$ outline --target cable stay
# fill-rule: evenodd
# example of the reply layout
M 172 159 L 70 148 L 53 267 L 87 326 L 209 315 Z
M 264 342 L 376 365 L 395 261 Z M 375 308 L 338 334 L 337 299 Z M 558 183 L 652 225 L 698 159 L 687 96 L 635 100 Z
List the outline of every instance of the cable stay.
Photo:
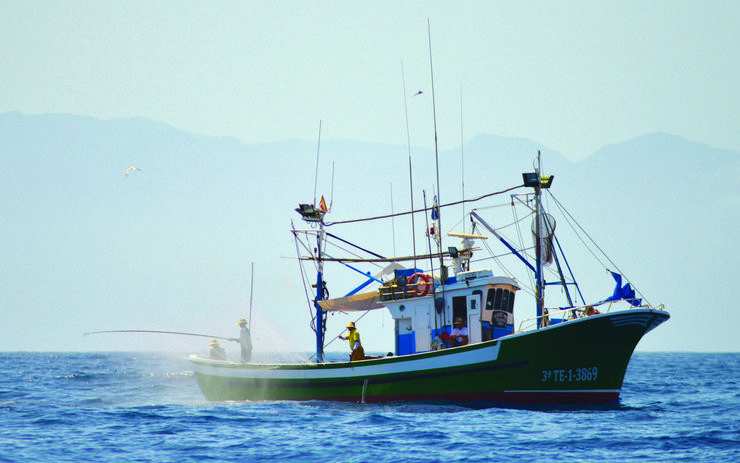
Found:
M 414 210 L 365 218 L 342 220 L 344 221 L 326 222 L 323 224 L 327 227 L 337 225 L 362 222 L 379 220 L 419 213 L 425 213 L 434 209 L 456 206 L 461 204 L 475 202 L 498 195 L 504 194 L 519 188 L 521 188 L 525 185 L 518 185 L 503 190 L 483 195 L 476 198 L 461 200 L 445 204 L 435 205 Z

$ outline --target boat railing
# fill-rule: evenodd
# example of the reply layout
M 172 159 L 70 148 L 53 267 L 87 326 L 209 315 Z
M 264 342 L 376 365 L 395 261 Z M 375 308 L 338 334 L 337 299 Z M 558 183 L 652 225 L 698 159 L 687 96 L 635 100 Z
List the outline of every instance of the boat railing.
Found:
M 545 321 L 545 326 L 548 326 L 586 317 L 585 312 L 587 305 L 560 309 L 548 309 L 548 313 L 540 316 L 532 317 L 522 320 L 517 333 L 528 331 L 535 329 L 539 320 Z M 598 305 L 600 313 L 609 313 L 616 302 L 621 301 L 609 301 L 602 304 L 589 304 L 593 307 Z M 644 308 L 665 311 L 664 304 L 653 307 L 648 304 L 643 304 L 639 306 L 633 306 L 629 309 Z M 571 311 L 575 316 L 572 318 L 563 317 L 557 318 L 552 316 L 560 314 L 566 315 Z M 553 319 L 558 321 L 553 323 Z

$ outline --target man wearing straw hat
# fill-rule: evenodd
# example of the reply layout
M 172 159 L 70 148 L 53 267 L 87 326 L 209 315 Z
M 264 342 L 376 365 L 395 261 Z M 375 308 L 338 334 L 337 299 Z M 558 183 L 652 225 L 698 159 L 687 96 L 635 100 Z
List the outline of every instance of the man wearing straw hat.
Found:
M 226 355 L 224 350 L 216 339 L 212 339 L 209 344 L 209 358 L 216 360 L 226 360 Z
M 349 342 L 349 346 L 351 351 L 350 356 L 350 361 L 361 360 L 365 358 L 364 354 L 364 350 L 361 344 L 359 332 L 356 329 L 354 322 L 349 322 L 346 329 L 350 331 L 347 336 L 338 335 L 339 339 L 348 340 Z

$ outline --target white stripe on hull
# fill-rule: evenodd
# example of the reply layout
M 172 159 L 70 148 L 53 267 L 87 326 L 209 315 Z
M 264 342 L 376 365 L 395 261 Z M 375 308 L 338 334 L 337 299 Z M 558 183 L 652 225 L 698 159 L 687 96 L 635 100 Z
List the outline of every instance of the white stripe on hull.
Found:
M 500 342 L 488 347 L 414 359 L 408 356 L 402 361 L 364 366 L 362 362 L 350 363 L 347 367 L 331 368 L 324 368 L 318 364 L 271 365 L 267 364 L 238 364 L 220 361 L 214 361 L 191 356 L 194 372 L 205 375 L 234 378 L 302 380 L 351 378 L 390 374 L 407 373 L 454 367 L 463 367 L 496 360 L 500 349 Z

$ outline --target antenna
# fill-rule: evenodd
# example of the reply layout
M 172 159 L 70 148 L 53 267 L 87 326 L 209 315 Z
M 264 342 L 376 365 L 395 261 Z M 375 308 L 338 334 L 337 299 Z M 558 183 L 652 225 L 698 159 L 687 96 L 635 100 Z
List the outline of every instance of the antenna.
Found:
M 249 329 L 253 331 L 252 318 L 252 309 L 253 293 L 254 271 L 254 262 L 252 262 L 251 265 L 251 277 L 250 294 L 249 315 L 248 317 L 249 321 Z
M 313 205 L 316 205 L 316 196 L 317 184 L 319 164 L 320 143 L 321 135 L 321 125 L 322 121 L 320 119 L 319 124 L 318 142 L 316 159 L 315 176 L 315 183 L 313 201 Z
M 428 18 L 428 39 L 429 45 L 430 67 L 432 99 L 433 108 L 434 130 L 435 165 L 436 171 L 437 195 L 438 204 L 441 204 L 441 197 L 439 177 L 438 146 L 436 111 L 433 65 L 432 57 L 431 32 L 430 20 Z M 442 284 L 446 280 L 445 269 L 443 259 L 441 243 L 441 238 L 438 244 L 439 255 L 440 275 Z M 438 213 L 437 224 L 440 231 L 440 237 L 442 236 L 441 231 L 441 217 Z
M 334 172 L 335 162 L 332 162 L 332 177 L 331 186 L 330 201 L 329 208 L 327 209 L 331 210 L 333 205 L 333 199 L 334 179 Z
M 461 148 L 461 166 L 462 208 L 462 217 L 463 233 L 465 233 L 465 200 L 464 177 L 465 172 L 464 167 L 464 147 L 463 124 L 463 99 L 462 80 L 460 83 L 460 126 Z
M 412 228 L 411 232 L 412 236 L 413 254 L 415 256 L 417 255 L 416 251 L 415 232 L 416 232 L 414 216 L 413 179 L 412 174 L 411 151 L 410 136 L 408 112 L 404 69 L 402 60 L 401 64 L 402 68 L 403 96 L 404 100 L 405 114 L 407 139 L 409 170 L 409 186 L 411 205 L 411 214 Z M 414 259 L 414 268 L 416 268 L 416 259 Z
M 393 216 L 391 219 L 392 234 L 393 252 L 394 260 L 396 256 L 396 251 L 395 228 L 395 219 Z M 392 182 L 390 185 L 390 191 L 391 211 L 392 216 L 394 212 L 393 195 L 393 191 Z

